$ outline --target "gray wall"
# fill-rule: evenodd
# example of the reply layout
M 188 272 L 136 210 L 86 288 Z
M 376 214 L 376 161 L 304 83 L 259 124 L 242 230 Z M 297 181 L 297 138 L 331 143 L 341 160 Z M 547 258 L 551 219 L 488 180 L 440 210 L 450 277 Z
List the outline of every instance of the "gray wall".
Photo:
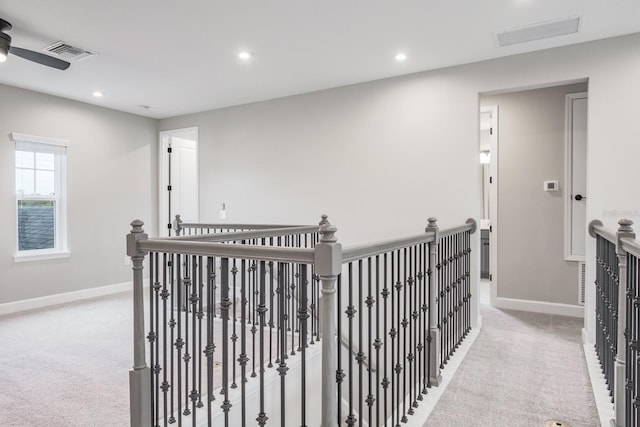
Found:
M 627 36 L 410 75 L 293 97 L 162 120 L 159 127 L 164 130 L 200 125 L 201 219 L 213 219 L 224 201 L 229 207 L 229 221 L 252 220 L 311 222 L 322 212 L 328 213 L 339 228 L 338 237 L 348 243 L 378 237 L 412 233 L 422 228 L 428 215 L 437 215 L 452 224 L 470 216 L 480 217 L 480 177 L 478 157 L 478 130 L 479 94 L 510 89 L 528 89 L 589 79 L 589 106 L 588 189 L 587 218 L 602 218 L 606 226 L 613 227 L 619 218 L 610 212 L 622 212 L 638 221 L 640 216 L 639 176 L 636 163 L 640 157 L 640 129 L 637 125 L 637 101 L 640 97 L 640 34 Z M 587 241 L 587 257 L 594 257 L 594 243 Z M 587 267 L 587 283 L 593 283 L 594 271 Z M 593 319 L 589 310 L 586 321 L 592 331 Z M 588 305 L 593 303 L 593 290 L 588 288 Z M 521 224 L 525 237 L 531 224 Z
M 565 179 L 565 94 L 587 91 L 585 83 L 490 96 L 482 96 L 481 106 L 498 106 L 498 215 L 498 274 L 499 282 L 498 297 L 571 304 L 577 304 L 578 267 L 576 262 L 564 262 L 564 205 L 563 192 L 566 186 Z M 543 180 L 559 180 L 561 192 L 543 192 Z
M 7 86 L 0 85 L 0 206 L 0 224 L 4 224 L 0 244 L 0 303 L 16 301 L 131 281 L 130 267 L 124 265 L 125 237 L 132 219 L 139 217 L 148 222 L 148 229 L 154 231 L 157 227 L 154 214 L 157 197 L 155 184 L 157 151 L 157 121 L 129 114 Z M 68 242 L 72 257 L 64 259 L 15 263 L 13 257 L 16 251 L 16 217 L 14 177 L 14 145 L 10 138 L 12 132 L 63 139 L 68 140 Z

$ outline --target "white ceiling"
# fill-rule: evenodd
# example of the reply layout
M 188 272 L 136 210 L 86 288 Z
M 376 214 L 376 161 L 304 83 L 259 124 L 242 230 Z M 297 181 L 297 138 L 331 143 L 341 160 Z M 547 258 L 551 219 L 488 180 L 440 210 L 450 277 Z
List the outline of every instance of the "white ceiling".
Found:
M 160 1 L 156 0 L 0 0 L 0 17 L 12 23 L 13 45 L 37 51 L 58 40 L 100 54 L 95 57 L 75 63 L 66 71 L 50 69 L 12 55 L 0 67 L 0 83 L 16 86 L 156 118 L 161 118 L 335 87 L 349 84 L 582 42 L 640 31 L 640 1 L 636 0 L 330 0 L 321 1 L 283 0 L 240 1 L 200 0 Z M 505 47 L 497 47 L 492 34 L 533 24 L 577 15 L 582 18 L 579 33 Z M 254 53 L 253 59 L 245 63 L 235 56 L 244 48 Z M 404 63 L 397 63 L 393 57 L 402 50 L 409 57 Z M 104 91 L 104 97 L 97 99 L 90 94 L 95 90 Z

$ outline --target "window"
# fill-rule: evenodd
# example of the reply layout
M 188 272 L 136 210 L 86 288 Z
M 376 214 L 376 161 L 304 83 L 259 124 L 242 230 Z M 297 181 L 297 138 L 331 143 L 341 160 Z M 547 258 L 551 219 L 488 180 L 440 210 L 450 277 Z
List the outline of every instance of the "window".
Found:
M 66 141 L 13 133 L 12 138 L 15 142 L 15 172 L 17 247 L 16 261 L 33 260 L 68 256 L 66 236 Z

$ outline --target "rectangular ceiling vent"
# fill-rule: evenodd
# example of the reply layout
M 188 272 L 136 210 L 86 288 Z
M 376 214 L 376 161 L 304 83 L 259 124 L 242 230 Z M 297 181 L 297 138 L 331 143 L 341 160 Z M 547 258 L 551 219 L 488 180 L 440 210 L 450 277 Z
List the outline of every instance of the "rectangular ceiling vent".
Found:
M 580 21 L 580 16 L 572 17 L 554 21 L 549 21 L 495 34 L 497 44 L 501 47 L 538 40 L 560 36 L 575 33 L 579 31 Z
M 70 61 L 80 61 L 95 55 L 95 53 L 79 48 L 70 45 L 61 41 L 59 41 L 44 48 L 43 51 L 54 55 L 59 58 L 63 60 Z

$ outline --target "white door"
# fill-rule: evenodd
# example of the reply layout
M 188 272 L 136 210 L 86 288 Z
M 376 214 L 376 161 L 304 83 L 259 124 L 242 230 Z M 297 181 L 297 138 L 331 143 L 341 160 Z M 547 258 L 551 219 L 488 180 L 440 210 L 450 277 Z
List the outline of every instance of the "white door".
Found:
M 586 235 L 586 206 L 587 200 L 586 177 L 587 135 L 587 93 L 568 94 L 566 98 L 567 108 L 567 135 L 566 139 L 567 147 L 567 178 L 567 186 L 565 197 L 566 202 L 565 243 L 565 256 L 566 260 L 580 261 L 584 260 Z
M 171 131 L 161 132 L 160 139 L 160 161 L 161 165 L 160 172 L 160 236 L 173 235 L 172 224 L 176 214 L 180 214 L 182 222 L 197 222 L 199 218 L 198 162 L 197 149 L 198 128 L 190 128 Z

